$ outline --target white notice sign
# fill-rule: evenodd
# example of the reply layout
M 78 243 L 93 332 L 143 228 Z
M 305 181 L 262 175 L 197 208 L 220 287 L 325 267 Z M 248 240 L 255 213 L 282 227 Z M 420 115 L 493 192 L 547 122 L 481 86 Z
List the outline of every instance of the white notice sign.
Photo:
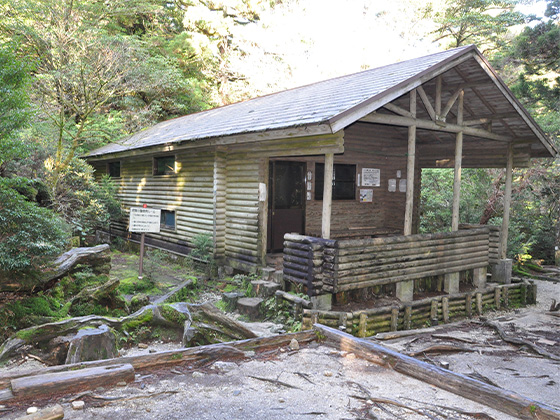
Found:
M 140 233 L 160 233 L 161 217 L 161 209 L 153 209 L 134 207 L 130 209 L 129 231 Z
M 372 168 L 362 168 L 362 182 L 361 186 L 368 187 L 380 187 L 380 169 Z

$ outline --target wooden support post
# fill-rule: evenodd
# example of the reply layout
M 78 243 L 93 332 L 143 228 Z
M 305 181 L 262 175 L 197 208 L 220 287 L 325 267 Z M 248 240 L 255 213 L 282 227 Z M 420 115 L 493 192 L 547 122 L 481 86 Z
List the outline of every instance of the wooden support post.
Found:
M 457 231 L 459 224 L 459 214 L 460 194 L 461 180 L 462 160 L 463 138 L 463 132 L 456 133 L 455 158 L 453 191 L 452 214 L 452 231 Z M 457 125 L 462 125 L 463 121 L 463 111 L 464 93 L 462 90 L 458 98 Z
M 361 337 L 366 337 L 367 325 L 367 314 L 363 313 L 361 313 L 359 317 L 359 329 L 358 336 Z
M 268 185 L 269 181 L 269 158 L 265 158 L 260 161 L 259 166 L 259 212 L 260 216 L 259 221 L 259 233 L 258 248 L 260 263 L 263 267 L 266 267 L 267 263 L 266 259 L 268 243 L 268 205 L 268 193 L 270 186 Z
M 333 180 L 334 158 L 334 154 L 332 153 L 325 154 L 324 175 L 323 205 L 322 214 L 322 237 L 326 239 L 330 239 L 331 221 L 332 199 L 332 184 Z
M 449 298 L 447 297 L 443 297 L 442 300 L 442 305 L 443 321 L 444 323 L 448 323 L 449 321 Z
M 416 126 L 410 126 L 408 129 L 408 141 L 407 164 L 407 174 L 406 197 L 405 214 L 404 235 L 412 235 L 412 229 L 413 208 L 414 200 L 414 185 L 416 138 Z M 414 119 L 416 116 L 416 90 L 412 90 L 410 93 L 410 112 Z
M 507 251 L 508 232 L 510 211 L 512 195 L 513 158 L 513 144 L 510 142 L 508 146 L 507 156 L 506 177 L 504 196 L 504 206 L 499 248 L 499 259 L 506 259 Z
M 140 248 L 139 265 L 139 271 L 138 278 L 140 281 L 143 277 L 143 264 L 145 249 L 145 234 L 143 231 L 141 234 Z
M 481 381 L 442 368 L 405 355 L 368 340 L 360 339 L 334 329 L 321 325 L 314 326 L 321 334 L 327 338 L 327 342 L 339 350 L 343 350 L 354 353 L 359 357 L 379 365 L 388 367 L 398 372 L 431 384 L 445 390 L 501 411 L 517 418 L 530 420 L 535 419 L 560 419 L 560 410 L 556 407 L 527 398 L 514 392 L 493 386 Z
M 398 320 L 399 308 L 397 307 L 392 307 L 391 310 L 391 325 L 390 327 L 391 331 L 397 331 L 398 327 Z
M 496 309 L 500 309 L 501 307 L 501 296 L 500 287 L 496 286 L 494 290 L 494 301 Z
M 477 292 L 475 296 L 476 298 L 476 309 L 477 315 L 481 315 L 483 311 L 482 297 L 482 293 L 481 292 Z
M 412 316 L 412 307 L 410 304 L 406 305 L 405 304 L 404 310 L 403 329 L 408 330 L 410 330 L 412 325 L 411 326 Z
M 430 316 L 430 320 L 431 326 L 434 326 L 439 324 L 438 310 L 438 300 L 436 299 L 432 299 L 431 303 Z
M 472 295 L 471 293 L 467 293 L 465 297 L 465 304 L 466 316 L 469 318 L 473 317 L 472 316 Z
M 441 75 L 440 75 L 436 77 L 436 82 L 435 103 L 435 113 L 436 121 L 440 120 L 441 118 L 441 106 L 442 100 L 441 102 L 442 83 L 442 79 Z

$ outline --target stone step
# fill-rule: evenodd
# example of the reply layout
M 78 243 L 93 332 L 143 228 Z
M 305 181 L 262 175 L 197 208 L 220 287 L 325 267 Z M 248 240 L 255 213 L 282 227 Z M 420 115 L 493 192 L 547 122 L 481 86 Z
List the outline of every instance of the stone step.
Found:
M 257 297 L 266 298 L 270 297 L 274 295 L 276 291 L 281 289 L 281 285 L 277 283 L 269 281 L 260 280 L 251 281 L 252 288 L 254 293 Z
M 276 268 L 272 267 L 263 267 L 260 269 L 260 273 L 264 281 L 273 281 L 274 277 L 274 274 L 276 270 Z
M 255 297 L 256 298 L 250 298 L 244 297 L 246 298 L 240 298 L 237 302 L 237 309 L 240 314 L 248 316 L 251 321 L 255 321 L 261 319 L 262 315 L 262 311 L 261 307 L 263 299 Z

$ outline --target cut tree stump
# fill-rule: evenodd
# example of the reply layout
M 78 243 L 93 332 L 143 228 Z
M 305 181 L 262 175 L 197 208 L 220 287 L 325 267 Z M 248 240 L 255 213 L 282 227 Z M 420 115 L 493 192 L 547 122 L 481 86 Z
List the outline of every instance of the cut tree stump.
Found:
M 113 385 L 119 382 L 132 382 L 135 378 L 135 374 L 133 366 L 129 364 L 119 364 L 110 366 L 87 368 L 74 371 L 68 371 L 23 377 L 11 380 L 11 386 L 13 394 L 16 398 L 27 397 L 35 397 L 39 395 L 61 393 L 71 391 L 75 392 L 82 389 L 95 389 L 95 387 Z
M 240 314 L 248 316 L 250 320 L 254 321 L 261 319 L 261 305 L 264 299 L 258 298 L 242 298 L 237 301 L 237 308 Z
M 391 368 L 398 372 L 428 383 L 450 392 L 522 419 L 560 420 L 560 410 L 546 404 L 528 398 L 511 391 L 505 390 L 448 370 L 421 361 L 367 340 L 361 339 L 335 329 L 316 323 L 313 328 L 326 337 L 327 341 L 339 349 L 354 353 L 359 357 L 379 365 Z

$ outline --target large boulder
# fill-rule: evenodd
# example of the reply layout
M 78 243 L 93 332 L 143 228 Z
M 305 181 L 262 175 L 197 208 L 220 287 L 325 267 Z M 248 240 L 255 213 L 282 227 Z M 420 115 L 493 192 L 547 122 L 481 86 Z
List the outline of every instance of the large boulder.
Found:
M 75 336 L 70 341 L 65 363 L 70 364 L 88 361 L 107 359 L 117 357 L 118 353 L 116 342 L 116 337 L 112 330 L 106 325 L 101 325 L 96 328 L 86 328 L 79 330 Z

